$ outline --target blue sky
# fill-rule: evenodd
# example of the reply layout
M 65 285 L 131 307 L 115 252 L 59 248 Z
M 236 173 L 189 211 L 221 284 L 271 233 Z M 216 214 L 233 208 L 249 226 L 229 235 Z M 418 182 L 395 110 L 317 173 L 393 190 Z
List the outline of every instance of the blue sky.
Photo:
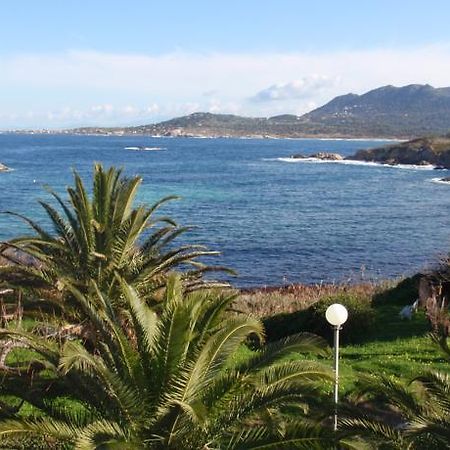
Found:
M 20 127 L 61 127 L 83 125 L 113 125 L 151 122 L 200 110 L 262 116 L 284 112 L 301 114 L 340 94 L 352 91 L 358 93 L 386 84 L 429 83 L 438 86 L 450 85 L 450 1 L 341 1 L 266 0 L 192 1 L 42 0 L 3 0 L 0 21 L 0 129 Z

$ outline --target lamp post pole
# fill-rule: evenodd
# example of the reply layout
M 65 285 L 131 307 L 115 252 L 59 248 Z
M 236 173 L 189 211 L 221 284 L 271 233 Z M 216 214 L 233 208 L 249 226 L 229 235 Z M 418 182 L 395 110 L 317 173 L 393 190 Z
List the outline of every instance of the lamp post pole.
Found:
M 334 420 L 333 427 L 334 431 L 337 431 L 338 415 L 338 401 L 339 379 L 339 332 L 343 323 L 345 323 L 348 317 L 348 313 L 345 307 L 340 304 L 331 304 L 326 311 L 326 319 L 334 327 L 334 373 L 335 377 L 334 388 Z
M 339 332 L 341 328 L 338 324 L 334 328 L 334 372 L 335 376 L 334 389 L 334 431 L 337 431 L 338 407 L 339 378 Z

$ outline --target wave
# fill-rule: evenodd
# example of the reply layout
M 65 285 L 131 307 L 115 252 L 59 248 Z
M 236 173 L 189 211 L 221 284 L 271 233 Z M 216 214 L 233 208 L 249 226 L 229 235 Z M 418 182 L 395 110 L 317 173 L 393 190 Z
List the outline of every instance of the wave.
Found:
M 327 164 L 334 164 L 353 165 L 375 167 L 379 167 L 397 169 L 420 170 L 434 170 L 435 166 L 430 164 L 428 165 L 397 164 L 393 165 L 389 164 L 384 164 L 375 162 L 371 162 L 355 160 L 327 160 L 311 157 L 301 158 L 281 157 L 276 158 L 268 158 L 262 159 L 268 161 L 277 161 L 291 163 L 304 163 Z
M 155 151 L 166 150 L 166 148 L 162 147 L 142 147 L 134 146 L 130 146 L 128 147 L 124 147 L 125 150 L 144 151 Z
M 368 141 L 373 142 L 404 142 L 404 140 L 391 138 L 370 138 L 366 137 L 368 138 L 314 138 L 315 140 L 324 141 L 347 141 L 366 142 Z
M 445 181 L 441 178 L 433 178 L 430 180 L 428 180 L 434 183 L 443 184 L 450 186 L 450 181 Z

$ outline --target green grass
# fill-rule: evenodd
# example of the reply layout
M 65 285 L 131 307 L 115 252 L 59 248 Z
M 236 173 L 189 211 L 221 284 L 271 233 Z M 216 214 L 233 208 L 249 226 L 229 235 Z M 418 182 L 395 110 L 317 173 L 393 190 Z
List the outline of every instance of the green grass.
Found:
M 408 380 L 428 370 L 448 371 L 449 365 L 437 347 L 431 340 L 428 334 L 430 330 L 427 320 L 423 312 L 416 313 L 411 320 L 403 320 L 399 318 L 399 304 L 385 304 L 376 307 L 376 322 L 374 330 L 370 332 L 361 344 L 344 346 L 341 351 L 340 367 L 343 390 L 350 390 L 360 374 L 368 374 L 392 376 Z
M 445 360 L 438 347 L 431 341 L 429 324 L 423 312 L 416 313 L 411 320 L 403 320 L 399 318 L 399 313 L 405 301 L 387 300 L 375 305 L 376 318 L 374 328 L 361 338 L 361 342 L 356 345 L 343 345 L 340 350 L 340 378 L 341 394 L 349 393 L 354 387 L 356 382 L 360 376 L 369 374 L 390 376 L 408 380 L 428 370 L 449 371 L 449 362 Z M 333 367 L 333 354 L 326 358 L 321 358 L 321 362 L 331 368 Z M 246 347 L 239 354 L 238 358 L 244 358 L 252 352 Z M 309 358 L 308 354 L 292 358 Z M 324 386 L 325 391 L 331 390 L 332 386 Z

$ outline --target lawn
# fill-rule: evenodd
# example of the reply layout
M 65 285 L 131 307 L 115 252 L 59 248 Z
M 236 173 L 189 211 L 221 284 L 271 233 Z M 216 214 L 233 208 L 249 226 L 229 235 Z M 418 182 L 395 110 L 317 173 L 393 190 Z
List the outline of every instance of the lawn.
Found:
M 407 281 L 402 283 L 385 283 L 380 287 L 369 285 L 342 288 L 342 286 L 301 289 L 272 291 L 268 293 L 259 291 L 252 294 L 245 294 L 245 305 L 252 313 L 252 308 L 261 316 L 260 311 L 280 312 L 280 308 L 288 312 L 295 321 L 302 315 L 294 311 L 303 305 L 305 309 L 324 295 L 340 295 L 344 292 L 371 297 L 375 313 L 375 322 L 365 335 L 360 337 L 358 344 L 342 344 L 340 355 L 340 384 L 342 394 L 350 392 L 359 376 L 363 374 L 385 375 L 409 380 L 421 373 L 431 369 L 448 372 L 450 367 L 440 350 L 429 337 L 430 327 L 424 313 L 419 311 L 410 320 L 400 319 L 399 313 L 403 306 L 410 303 L 415 294 L 411 289 L 411 284 Z M 321 362 L 333 368 L 333 356 L 331 351 L 330 356 Z M 242 350 L 241 356 L 248 354 L 249 349 Z M 267 300 L 270 305 L 260 305 Z M 303 359 L 309 356 L 301 355 Z M 291 307 L 293 303 L 297 308 Z

